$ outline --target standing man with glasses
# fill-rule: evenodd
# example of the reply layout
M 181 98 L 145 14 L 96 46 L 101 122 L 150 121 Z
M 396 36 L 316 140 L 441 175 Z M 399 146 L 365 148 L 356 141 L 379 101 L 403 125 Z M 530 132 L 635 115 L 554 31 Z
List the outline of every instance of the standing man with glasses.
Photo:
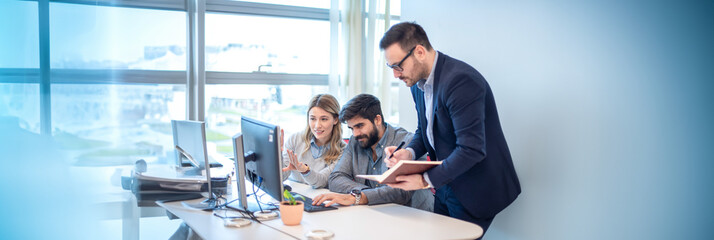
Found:
M 515 200 L 521 191 L 519 183 L 499 120 L 493 94 L 487 82 L 479 72 L 469 65 L 433 49 L 423 28 L 412 22 L 404 22 L 395 25 L 388 30 L 381 40 L 380 47 L 384 52 L 388 67 L 392 68 L 395 77 L 405 82 L 406 86 L 411 88 L 411 93 L 417 109 L 418 127 L 412 140 L 405 149 L 395 151 L 395 145 L 384 149 L 388 157 L 394 151 L 393 157 L 384 162 L 391 167 L 401 160 L 418 158 L 426 153 L 434 160 L 442 160 L 442 164 L 423 173 L 396 177 L 399 182 L 388 186 L 407 190 L 427 188 L 435 188 L 434 212 L 474 223 L 482 227 L 485 233 L 496 214 L 504 209 Z

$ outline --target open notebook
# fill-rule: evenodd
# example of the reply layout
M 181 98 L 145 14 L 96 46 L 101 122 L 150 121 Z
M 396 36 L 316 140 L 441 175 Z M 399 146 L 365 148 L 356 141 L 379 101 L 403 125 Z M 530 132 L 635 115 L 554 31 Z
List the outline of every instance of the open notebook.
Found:
M 356 177 L 376 181 L 381 184 L 396 183 L 396 177 L 402 175 L 406 175 L 422 173 L 435 166 L 440 165 L 443 161 L 423 161 L 405 160 L 401 160 L 394 166 L 380 175 L 356 175 Z

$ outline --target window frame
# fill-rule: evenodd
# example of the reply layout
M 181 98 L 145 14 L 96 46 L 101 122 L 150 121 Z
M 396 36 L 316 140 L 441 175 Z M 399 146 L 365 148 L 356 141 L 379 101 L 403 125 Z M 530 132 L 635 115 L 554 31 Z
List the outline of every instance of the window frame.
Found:
M 330 63 L 337 62 L 337 31 L 341 16 L 337 7 L 338 0 L 332 0 L 330 9 L 225 0 L 188 0 L 184 1 L 166 0 L 60 0 L 51 2 L 100 6 L 179 11 L 186 12 L 187 30 L 187 69 L 183 71 L 113 69 L 51 69 L 49 65 L 49 52 L 51 47 L 49 41 L 49 28 L 50 0 L 26 0 L 38 3 L 40 39 L 40 67 L 24 69 L 16 68 L 0 68 L 0 77 L 4 83 L 40 83 L 40 91 L 41 133 L 47 135 L 51 135 L 51 84 L 186 84 L 187 98 L 186 119 L 204 121 L 205 84 L 255 84 L 278 85 L 328 85 L 331 91 L 337 91 L 337 65 L 330 65 L 330 74 L 301 74 L 257 72 L 251 73 L 205 71 L 205 13 L 209 12 L 318 20 L 330 21 Z
M 221 13 L 247 15 L 290 18 L 331 21 L 330 10 L 326 9 L 271 4 L 222 0 L 206 0 L 205 13 Z M 286 84 L 309 85 L 329 85 L 329 74 L 304 74 L 274 73 L 258 72 L 248 73 L 234 72 L 206 71 L 206 84 L 257 84 L 280 85 Z M 337 49 L 336 45 L 330 48 Z M 201 50 L 205 51 L 205 45 Z M 330 66 L 331 69 L 338 66 Z

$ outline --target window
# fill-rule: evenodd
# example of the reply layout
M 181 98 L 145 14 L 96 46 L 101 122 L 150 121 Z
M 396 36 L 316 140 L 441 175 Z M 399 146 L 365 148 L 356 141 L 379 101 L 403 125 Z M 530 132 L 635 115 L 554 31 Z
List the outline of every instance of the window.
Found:
M 0 24 L 0 63 L 0 118 L 10 118 L 22 128 L 35 133 L 40 133 L 40 100 L 38 71 L 39 65 L 39 43 L 38 8 L 36 2 L 14 1 L 5 1 L 0 8 L 0 22 L 14 24 Z
M 275 4 L 295 6 L 321 8 L 329 9 L 330 7 L 330 0 L 293 0 L 289 1 L 281 0 L 249 0 L 246 2 L 253 2 L 264 3 Z
M 78 4 L 50 3 L 51 68 L 56 69 L 133 69 L 156 70 L 186 70 L 186 21 L 184 12 L 117 7 L 84 5 Z
M 53 134 L 57 142 L 72 155 L 75 166 L 104 166 L 133 164 L 137 159 L 144 159 L 150 162 L 159 162 L 168 163 L 173 162 L 173 158 L 171 119 L 185 119 L 185 85 L 172 85 L 168 84 L 154 85 L 82 84 L 52 84 L 52 118 Z
M 230 153 L 226 137 L 239 132 L 239 117 L 245 115 L 280 125 L 288 132 L 301 131 L 304 127 L 308 101 L 314 94 L 331 92 L 328 74 L 337 74 L 337 39 L 340 35 L 339 17 L 330 19 L 330 0 L 288 1 L 242 1 L 214 0 L 205 2 L 205 22 L 195 27 L 203 29 L 205 46 L 198 51 L 205 59 L 205 81 L 198 80 L 199 88 L 186 84 L 188 67 L 188 33 L 186 2 L 157 0 L 137 1 L 71 1 L 50 2 L 49 16 L 38 16 L 37 1 L 13 1 L 0 9 L 0 20 L 17 23 L 0 26 L 3 37 L 0 49 L 4 53 L 0 61 L 0 111 L 20 118 L 23 128 L 38 132 L 41 126 L 51 126 L 52 135 L 71 153 L 76 165 L 97 166 L 130 164 L 139 157 L 160 162 L 172 156 L 170 119 L 186 119 L 196 99 L 188 99 L 188 92 L 200 92 L 203 103 L 197 114 L 207 122 L 209 142 L 221 152 Z M 49 71 L 50 75 L 49 104 L 43 104 L 39 78 L 39 21 L 40 17 L 49 17 Z M 399 1 L 392 1 L 392 13 L 398 12 Z M 43 119 L 39 109 L 48 110 L 50 117 Z M 15 60 L 8 56 L 30 56 Z
M 231 137 L 240 131 L 240 116 L 247 116 L 278 125 L 288 134 L 303 130 L 306 124 L 305 115 L 309 101 L 315 94 L 329 92 L 327 76 L 331 67 L 338 67 L 330 61 L 332 47 L 330 39 L 338 33 L 331 33 L 328 11 L 318 6 L 308 6 L 312 8 L 242 3 L 233 5 L 225 3 L 227 7 L 206 6 L 210 11 L 206 14 L 205 51 L 207 83 L 205 93 L 205 118 L 209 151 L 216 150 L 227 155 L 232 155 Z M 264 12 L 264 15 L 252 13 L 253 9 Z M 329 8 L 329 1 L 325 1 L 323 8 Z
M 207 141 L 213 143 L 208 145 L 219 152 L 230 155 L 232 152 L 231 137 L 240 131 L 240 116 L 246 116 L 278 125 L 285 131 L 286 136 L 304 129 L 306 125 L 306 114 L 309 101 L 316 94 L 328 92 L 328 87 L 324 85 L 257 85 L 253 84 L 247 85 L 207 85 L 206 90 L 206 105 Z
M 385 112 L 385 114 L 388 118 L 390 122 L 395 123 L 399 123 L 399 98 L 400 94 L 399 88 L 404 86 L 402 81 L 397 78 L 395 78 L 391 75 L 386 76 L 386 80 L 390 81 L 390 93 L 393 98 L 391 102 L 387 103 L 391 105 L 388 109 L 389 112 Z M 398 24 L 401 21 L 392 20 L 390 22 L 391 26 Z M 383 25 L 384 20 L 378 20 L 378 25 L 381 24 Z M 378 39 L 375 43 L 376 47 L 379 44 Z M 379 57 L 383 58 L 383 53 L 379 52 L 381 53 L 376 53 L 382 55 Z M 399 3 L 399 1 L 392 1 L 392 6 L 395 2 Z M 381 67 L 380 65 L 375 67 Z
M 150 162 L 173 162 L 173 145 L 170 121 L 174 119 L 186 119 L 186 27 L 185 12 L 164 10 L 60 3 L 50 3 L 51 98 L 52 134 L 60 145 L 69 152 L 75 166 L 105 166 L 133 164 L 137 159 L 144 159 Z
M 39 68 L 39 51 L 38 8 L 36 2 L 13 1 L 4 1 L 0 10 L 0 21 L 6 24 L 0 24 L 0 54 L 0 68 Z M 0 77 L 0 81 L 4 80 Z
M 330 47 L 324 47 L 330 45 L 330 21 L 319 20 L 254 16 L 218 13 L 206 14 L 206 71 L 251 72 L 259 70 L 274 73 L 325 74 L 329 73 L 330 63 Z
M 39 133 L 40 131 L 40 110 L 39 84 L 15 83 L 4 83 L 0 82 L 0 117 L 9 116 L 17 119 L 17 122 L 21 128 L 32 132 Z

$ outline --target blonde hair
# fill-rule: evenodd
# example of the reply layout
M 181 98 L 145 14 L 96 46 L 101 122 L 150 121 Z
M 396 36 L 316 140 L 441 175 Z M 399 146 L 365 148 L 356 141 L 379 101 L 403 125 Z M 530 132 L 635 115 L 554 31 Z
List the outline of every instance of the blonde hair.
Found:
M 339 120 L 339 113 L 340 107 L 338 101 L 334 96 L 327 94 L 318 94 L 313 97 L 310 102 L 307 113 L 307 122 L 308 122 L 303 135 L 303 140 L 307 143 L 311 142 L 314 137 L 309 124 L 309 111 L 315 107 L 319 107 L 332 115 L 336 122 L 332 129 L 331 135 L 326 145 L 328 146 L 326 152 L 324 152 L 323 157 L 325 163 L 330 164 L 339 159 L 342 153 L 343 148 L 345 144 L 342 139 L 342 132 L 341 123 Z M 306 144 L 306 147 L 302 154 L 308 153 L 311 144 Z

